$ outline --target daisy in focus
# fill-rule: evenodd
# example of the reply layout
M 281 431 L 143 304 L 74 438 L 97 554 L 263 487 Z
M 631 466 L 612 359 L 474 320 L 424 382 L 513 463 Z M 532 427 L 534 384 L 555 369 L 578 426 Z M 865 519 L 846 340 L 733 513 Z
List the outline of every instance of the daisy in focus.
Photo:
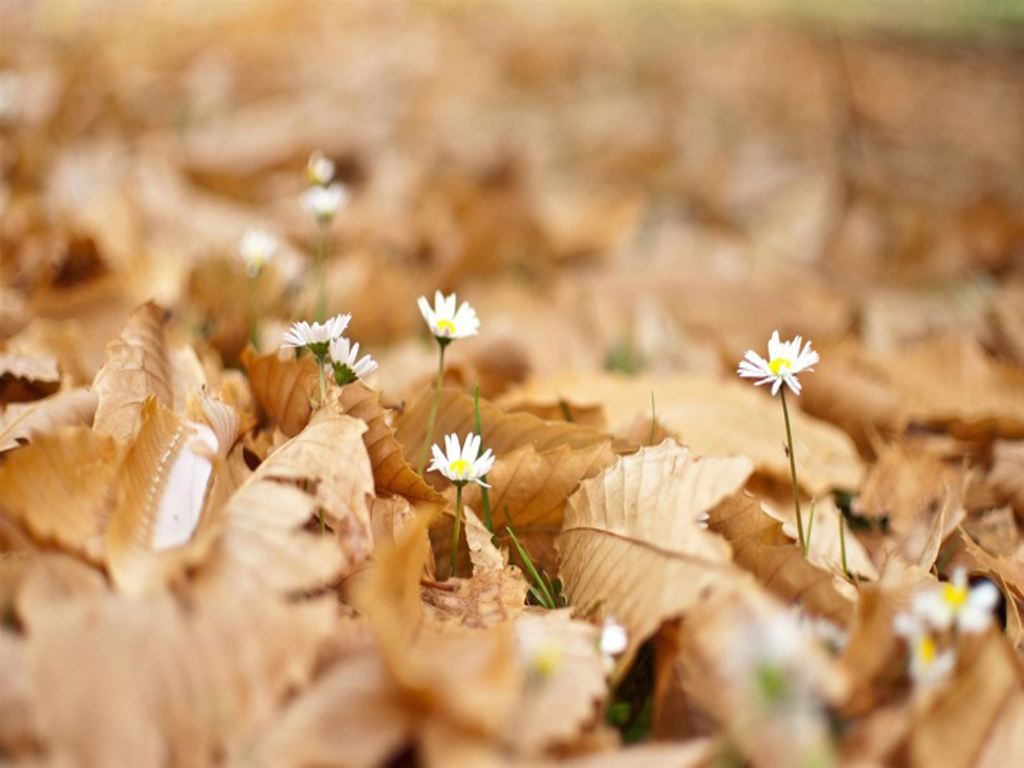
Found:
M 495 458 L 490 449 L 480 455 L 481 436 L 470 432 L 461 446 L 457 434 L 453 433 L 445 437 L 445 451 L 436 444 L 432 446 L 433 458 L 429 471 L 438 471 L 456 486 L 456 508 L 451 540 L 450 557 L 448 565 L 448 577 L 454 575 L 454 571 L 463 514 L 462 492 L 465 485 L 473 482 L 484 487 L 489 487 L 483 478 L 493 466 Z
M 469 303 L 464 301 L 456 308 L 457 299 L 455 293 L 444 296 L 440 291 L 436 291 L 432 308 L 425 297 L 421 296 L 418 301 L 420 311 L 432 335 L 444 346 L 453 340 L 478 334 L 480 324 L 475 311 Z
M 339 387 L 365 377 L 378 368 L 377 362 L 368 354 L 359 359 L 359 343 L 351 343 L 348 338 L 342 336 L 331 340 L 329 347 L 330 363 L 335 381 Z
M 493 466 L 495 458 L 490 449 L 478 456 L 482 438 L 474 433 L 468 434 L 463 445 L 460 447 L 458 435 L 453 433 L 445 436 L 445 448 L 443 452 L 437 443 L 432 446 L 433 461 L 427 471 L 438 471 L 459 488 L 470 482 L 489 487 L 483 478 Z
M 755 386 L 772 382 L 772 397 L 780 393 L 786 429 L 787 445 L 799 542 L 806 557 L 807 549 L 801 510 L 791 426 L 786 399 L 784 384 L 796 395 L 800 395 L 801 387 L 797 374 L 813 371 L 813 367 L 820 359 L 818 353 L 812 350 L 810 340 L 805 345 L 800 335 L 790 341 L 782 342 L 779 338 L 779 332 L 774 330 L 768 342 L 768 359 L 766 360 L 752 350 L 747 351 L 737 370 L 739 377 L 757 379 Z M 840 541 L 843 554 L 843 569 L 846 574 L 844 530 L 844 520 L 840 519 Z
M 261 272 L 263 268 L 275 255 L 279 249 L 279 243 L 274 236 L 262 230 L 250 229 L 245 232 L 239 243 L 238 252 L 245 266 L 249 277 L 254 278 Z
M 307 161 L 306 174 L 310 184 L 321 186 L 327 186 L 332 180 L 335 173 L 335 166 L 332 160 L 322 152 L 318 150 L 312 153 Z
M 913 603 L 913 614 L 936 630 L 946 630 L 954 626 L 957 631 L 967 634 L 982 633 L 992 621 L 993 611 L 1000 599 L 999 589 L 986 579 L 973 587 L 969 586 L 966 570 L 961 567 L 954 571 L 949 581 L 939 583 L 915 595 Z
M 753 350 L 748 350 L 739 365 L 737 372 L 740 377 L 757 379 L 755 386 L 772 383 L 772 396 L 777 394 L 784 383 L 796 395 L 800 395 L 801 385 L 797 377 L 799 373 L 814 371 L 813 367 L 820 359 L 818 353 L 812 350 L 810 341 L 804 343 L 800 335 L 789 341 L 780 341 L 778 330 L 772 332 L 768 345 L 768 360 L 764 359 Z
M 324 322 L 315 322 L 299 321 L 294 323 L 284 335 L 282 348 L 306 348 L 322 362 L 328 356 L 330 343 L 343 335 L 351 319 L 351 314 L 338 314 Z
M 433 308 L 423 295 L 418 300 L 418 306 L 428 328 L 439 345 L 439 362 L 434 391 L 434 396 L 428 418 L 427 428 L 417 464 L 417 470 L 422 473 L 427 457 L 427 449 L 433 439 L 433 432 L 436 421 L 444 375 L 445 348 L 454 340 L 478 334 L 480 324 L 475 311 L 468 302 L 463 302 L 458 306 L 455 292 L 445 297 L 440 291 L 436 291 Z

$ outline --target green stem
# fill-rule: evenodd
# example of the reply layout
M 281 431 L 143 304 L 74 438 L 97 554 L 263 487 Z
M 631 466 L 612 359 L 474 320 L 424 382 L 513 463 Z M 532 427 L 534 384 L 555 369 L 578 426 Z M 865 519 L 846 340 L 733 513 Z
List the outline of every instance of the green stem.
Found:
M 417 468 L 417 472 L 422 475 L 425 467 L 430 445 L 432 441 L 439 405 L 440 397 L 444 374 L 445 344 L 439 341 L 439 362 L 435 385 L 434 396 L 428 418 L 427 426 L 420 452 L 420 456 Z
M 792 487 L 800 547 L 802 551 L 806 551 L 806 545 L 803 526 L 795 461 L 795 456 L 793 444 L 790 420 L 786 397 L 786 389 L 784 384 L 780 390 L 786 430 L 788 452 L 791 472 Z
M 482 484 L 481 489 L 481 501 L 483 509 L 484 519 L 484 523 L 488 530 L 493 536 L 494 532 L 488 486 Z M 475 429 L 477 435 L 482 439 L 482 428 L 479 405 L 479 385 L 474 386 L 474 407 Z M 486 474 L 480 478 L 486 483 Z
M 839 511 L 839 535 L 841 555 L 841 563 L 844 575 L 849 578 L 850 576 L 847 564 L 846 548 L 845 541 L 845 516 L 841 509 Z
M 651 390 L 651 410 L 652 414 L 651 419 L 651 423 L 649 439 L 649 445 L 653 446 L 655 437 L 656 425 L 655 395 L 653 390 Z
M 516 549 L 535 584 L 542 592 L 545 604 L 545 607 L 552 610 L 556 608 L 556 603 L 546 583 L 537 570 L 532 560 L 520 543 L 514 531 L 509 524 L 506 528 Z
M 812 497 L 808 519 L 808 523 L 806 533 L 806 544 L 803 551 L 804 556 L 807 556 L 811 544 L 813 529 L 813 525 L 815 517 L 816 504 L 816 500 Z
M 322 219 L 318 219 L 316 246 L 316 278 L 318 283 L 315 316 L 316 322 L 324 322 L 326 315 L 326 290 L 325 267 L 327 255 L 329 234 L 328 230 L 329 224 Z
M 252 278 L 248 287 L 249 291 L 248 308 L 248 312 L 249 340 L 255 351 L 259 352 L 259 317 L 257 296 L 257 292 L 254 284 L 256 278 Z
M 324 370 L 325 366 L 325 360 L 320 357 L 316 357 L 319 374 L 319 381 L 320 403 L 321 408 L 326 403 L 326 382 Z
M 450 559 L 448 569 L 448 578 L 454 577 L 455 571 L 455 567 L 463 513 L 462 495 L 463 483 L 456 484 L 457 491 L 456 500 L 456 509 L 455 520 L 453 526 L 451 542 Z

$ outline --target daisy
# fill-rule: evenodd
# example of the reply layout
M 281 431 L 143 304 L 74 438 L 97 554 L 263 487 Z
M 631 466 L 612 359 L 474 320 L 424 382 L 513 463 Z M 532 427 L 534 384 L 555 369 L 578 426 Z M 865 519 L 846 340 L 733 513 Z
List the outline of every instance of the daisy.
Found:
M 555 674 L 562 665 L 562 647 L 537 617 L 523 616 L 516 626 L 516 634 L 520 657 L 526 664 L 532 677 L 539 679 L 548 678 Z
M 953 626 L 962 633 L 970 634 L 983 632 L 991 623 L 992 613 L 1000 598 L 999 590 L 989 581 L 985 580 L 972 587 L 969 585 L 966 570 L 961 567 L 954 571 L 949 581 L 940 583 L 915 595 L 912 609 L 914 614 L 936 630 L 946 630 Z
M 452 340 L 477 335 L 480 324 L 475 311 L 468 302 L 462 302 L 456 310 L 456 293 L 446 296 L 436 290 L 433 309 L 423 295 L 419 298 L 418 305 L 422 315 L 434 337 L 444 346 Z
M 739 365 L 737 372 L 740 377 L 759 379 L 754 386 L 758 386 L 771 382 L 773 396 L 778 393 L 783 384 L 787 385 L 796 395 L 800 395 L 801 387 L 796 375 L 806 371 L 811 372 L 820 358 L 817 352 L 812 350 L 810 340 L 804 344 L 801 336 L 796 336 L 792 341 L 780 342 L 778 330 L 772 332 L 768 345 L 768 359 L 766 360 L 752 350 L 748 350 Z
M 306 170 L 306 174 L 310 184 L 321 186 L 325 186 L 329 184 L 334 176 L 335 170 L 335 166 L 332 160 L 319 150 L 312 153 L 307 162 Z
M 327 186 L 312 186 L 307 189 L 302 198 L 303 206 L 314 215 L 322 225 L 329 223 L 348 200 L 348 190 L 339 183 L 334 183 Z
M 459 488 L 471 482 L 490 487 L 483 479 L 493 465 L 496 459 L 489 448 L 482 455 L 478 455 L 482 437 L 474 433 L 468 433 L 464 443 L 460 448 L 458 435 L 454 433 L 445 436 L 445 452 L 436 443 L 432 447 L 433 462 L 427 471 L 438 471 Z
M 256 277 L 262 269 L 274 256 L 279 248 L 278 240 L 272 235 L 262 230 L 250 229 L 245 232 L 239 243 L 238 250 L 239 255 L 245 264 L 247 272 L 250 277 Z
M 787 445 L 799 542 L 806 557 L 807 545 L 803 527 L 791 426 L 783 383 L 798 396 L 802 387 L 795 375 L 805 371 L 813 371 L 812 366 L 819 361 L 819 354 L 811 350 L 811 345 L 809 341 L 802 347 L 803 341 L 801 336 L 796 336 L 792 341 L 780 342 L 778 330 L 774 330 L 768 344 L 769 360 L 765 360 L 752 350 L 748 350 L 737 371 L 740 377 L 757 379 L 755 387 L 772 381 L 772 396 L 780 393 L 786 429 Z M 840 521 L 841 547 L 845 554 L 843 520 Z
M 490 449 L 479 455 L 481 436 L 472 432 L 467 435 L 464 445 L 460 446 L 457 434 L 453 433 L 445 436 L 445 452 L 436 444 L 432 446 L 433 462 L 427 471 L 438 471 L 456 486 L 456 506 L 455 519 L 452 532 L 448 574 L 453 576 L 455 566 L 463 512 L 462 495 L 463 487 L 468 483 L 475 483 L 485 488 L 489 487 L 483 478 L 493 466 L 495 459 Z
M 954 649 L 950 648 L 940 651 L 934 638 L 919 617 L 912 614 L 900 614 L 895 617 L 893 624 L 895 633 L 905 639 L 910 650 L 909 673 L 914 685 L 925 687 L 933 685 L 947 678 L 953 671 L 956 665 L 956 655 Z
M 285 334 L 282 348 L 306 348 L 316 357 L 322 361 L 328 356 L 330 343 L 340 337 L 344 333 L 351 319 L 351 314 L 338 314 L 324 322 L 315 322 L 311 324 L 305 321 L 296 321 Z
M 340 386 L 365 377 L 377 369 L 378 364 L 369 354 L 358 359 L 359 343 L 352 343 L 345 337 L 341 336 L 332 340 L 329 347 L 329 355 L 335 381 Z
M 603 622 L 598 641 L 598 649 L 602 656 L 606 672 L 610 674 L 614 667 L 615 659 L 625 651 L 628 645 L 628 635 L 626 629 L 612 617 L 607 617 Z

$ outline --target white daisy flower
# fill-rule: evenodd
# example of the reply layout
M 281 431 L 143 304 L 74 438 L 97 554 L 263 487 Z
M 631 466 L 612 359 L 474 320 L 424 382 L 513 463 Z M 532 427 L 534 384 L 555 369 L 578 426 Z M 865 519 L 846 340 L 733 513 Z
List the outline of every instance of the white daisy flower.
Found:
M 418 301 L 419 309 L 431 332 L 440 343 L 445 344 L 455 339 L 476 335 L 480 324 L 475 311 L 468 302 L 462 302 L 456 310 L 456 293 L 444 296 L 440 291 L 436 291 L 433 309 L 425 297 L 421 296 Z
M 545 628 L 539 619 L 524 615 L 516 625 L 516 633 L 519 649 L 520 657 L 527 666 L 531 674 L 537 678 L 549 678 L 561 668 L 563 654 L 561 645 Z
M 308 348 L 318 359 L 325 359 L 328 353 L 330 343 L 341 336 L 346 329 L 351 319 L 351 314 L 339 314 L 327 320 L 323 323 L 301 321 L 294 323 L 284 336 L 282 348 Z
M 820 359 L 818 353 L 812 350 L 810 340 L 804 344 L 801 335 L 787 342 L 780 341 L 777 329 L 772 334 L 768 344 L 768 357 L 767 361 L 752 350 L 748 350 L 736 371 L 740 377 L 759 379 L 754 386 L 758 386 L 772 382 L 772 396 L 777 394 L 782 385 L 786 384 L 796 395 L 800 394 L 801 386 L 796 374 L 806 371 L 814 371 L 813 367 Z
M 481 436 L 472 432 L 467 435 L 464 445 L 460 448 L 458 436 L 454 433 L 445 436 L 445 449 L 444 453 L 436 443 L 432 447 L 433 460 L 427 471 L 438 471 L 453 483 L 460 486 L 473 481 L 481 486 L 490 487 L 482 478 L 488 473 L 494 464 L 495 458 L 490 449 L 478 456 L 481 443 Z
M 950 581 L 939 583 L 915 595 L 912 609 L 915 615 L 937 630 L 945 630 L 955 625 L 958 631 L 969 634 L 982 632 L 991 624 L 992 613 L 1000 598 L 999 590 L 990 581 L 983 581 L 970 588 L 965 568 L 956 568 Z
M 348 199 L 348 190 L 339 183 L 334 183 L 327 186 L 310 186 L 303 195 L 302 201 L 305 208 L 315 215 L 317 219 L 323 223 L 330 222 Z
M 378 368 L 377 362 L 369 355 L 365 355 L 360 359 L 358 358 L 359 344 L 350 342 L 348 338 L 342 336 L 331 340 L 329 347 L 330 363 L 336 383 L 340 386 L 365 377 Z
M 272 235 L 262 230 L 249 229 L 245 232 L 239 243 L 238 252 L 244 263 L 249 277 L 256 277 L 262 269 L 274 256 L 279 248 L 278 240 Z
M 601 654 L 606 671 L 609 675 L 613 671 L 615 663 L 615 659 L 625 651 L 628 645 L 628 635 L 626 629 L 612 617 L 607 617 L 602 625 L 598 641 L 598 649 Z
M 955 650 L 951 647 L 940 652 L 934 638 L 919 618 L 911 614 L 900 614 L 895 617 L 893 625 L 895 633 L 905 638 L 910 652 L 909 673 L 914 685 L 925 687 L 933 685 L 947 678 L 955 670 L 956 660 Z
M 307 162 L 306 171 L 307 177 L 310 183 L 319 186 L 327 186 L 333 179 L 335 172 L 335 166 L 332 160 L 319 150 L 311 154 Z

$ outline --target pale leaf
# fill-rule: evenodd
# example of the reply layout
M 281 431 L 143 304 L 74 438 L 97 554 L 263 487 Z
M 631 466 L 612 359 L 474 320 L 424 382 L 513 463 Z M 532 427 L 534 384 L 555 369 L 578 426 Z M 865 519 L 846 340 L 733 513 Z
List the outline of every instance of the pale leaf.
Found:
M 308 422 L 312 413 L 311 398 L 317 387 L 317 373 L 315 361 L 308 355 L 297 358 L 291 356 L 284 358 L 277 352 L 257 356 L 248 346 L 241 354 L 256 401 L 272 423 L 276 425 L 289 437 L 297 435 Z
M 92 424 L 98 401 L 97 395 L 88 389 L 81 388 L 63 391 L 46 398 L 27 404 L 11 404 L 0 415 L 0 452 L 4 452 L 33 440 L 36 436 L 51 433 L 61 426 L 82 425 L 88 426 Z

